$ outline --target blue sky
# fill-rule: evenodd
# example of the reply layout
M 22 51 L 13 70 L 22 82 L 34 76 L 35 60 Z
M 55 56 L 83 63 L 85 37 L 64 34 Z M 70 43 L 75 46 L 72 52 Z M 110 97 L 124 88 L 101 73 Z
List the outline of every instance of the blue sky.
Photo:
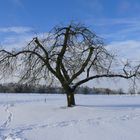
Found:
M 14 47 L 18 47 L 24 44 L 24 42 L 28 42 L 32 37 L 50 31 L 55 25 L 68 23 L 71 21 L 75 21 L 83 23 L 89 27 L 94 31 L 100 36 L 104 38 L 105 43 L 108 44 L 111 49 L 115 49 L 118 53 L 118 55 L 122 56 L 126 55 L 126 58 L 135 59 L 139 56 L 140 50 L 138 46 L 140 42 L 140 1 L 138 0 L 1 0 L 0 9 L 0 42 L 1 46 L 9 48 Z M 137 50 L 137 55 L 133 55 L 136 53 L 129 53 L 131 52 Z M 118 50 L 122 49 L 122 51 Z
M 140 59 L 139 55 L 140 53 L 140 0 L 0 0 L 0 45 L 5 48 L 9 49 L 15 47 L 13 48 L 17 48 L 23 46 L 34 36 L 38 35 L 40 36 L 46 32 L 50 31 L 55 25 L 62 24 L 66 24 L 71 21 L 75 21 L 83 23 L 87 26 L 91 28 L 99 36 L 103 37 L 108 49 L 113 50 L 120 58 L 125 60 L 128 59 L 132 61 L 139 61 Z
M 2 28 L 17 27 L 30 28 L 36 33 L 49 31 L 51 28 L 58 24 L 63 24 L 67 23 L 72 20 L 84 23 L 107 40 L 109 42 L 119 40 L 124 40 L 135 38 L 135 40 L 139 40 L 140 22 L 140 14 L 139 16 L 140 8 L 140 0 L 1 0 L 0 9 L 0 20 L 1 18 L 0 27 L 0 32 L 1 36 L 8 32 L 2 32 L 1 30 Z
M 107 42 L 127 40 L 128 39 L 132 39 L 139 40 L 140 22 L 140 14 L 139 16 L 140 8 L 140 1 L 138 0 L 81 0 L 1 0 L 0 9 L 0 20 L 1 18 L 0 26 L 0 36 L 4 36 L 10 33 L 17 33 L 13 31 L 6 32 L 2 31 L 2 28 L 16 27 L 32 29 L 24 32 L 24 33 L 31 32 L 31 31 L 37 33 L 50 31 L 49 30 L 53 27 L 58 24 L 63 24 L 67 23 L 72 20 L 84 23 L 104 38 Z

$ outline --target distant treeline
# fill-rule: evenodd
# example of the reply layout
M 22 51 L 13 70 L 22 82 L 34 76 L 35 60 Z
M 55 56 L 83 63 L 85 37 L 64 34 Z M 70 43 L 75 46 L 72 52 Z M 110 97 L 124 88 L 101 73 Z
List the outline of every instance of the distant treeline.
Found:
M 26 84 L 10 83 L 6 83 L 4 84 L 0 84 L 0 93 L 63 93 L 63 92 L 62 88 L 58 87 L 51 87 L 43 85 L 32 85 Z
M 60 87 L 52 87 L 44 85 L 33 85 L 35 86 L 26 84 L 11 83 L 7 83 L 5 84 L 0 84 L 0 93 L 42 93 L 59 94 L 64 94 L 64 92 L 62 88 Z M 76 92 L 78 94 L 109 94 L 107 95 L 112 94 L 134 94 L 133 90 L 131 90 L 127 93 L 126 93 L 121 89 L 116 90 L 112 90 L 108 88 L 95 88 L 83 87 L 79 87 Z

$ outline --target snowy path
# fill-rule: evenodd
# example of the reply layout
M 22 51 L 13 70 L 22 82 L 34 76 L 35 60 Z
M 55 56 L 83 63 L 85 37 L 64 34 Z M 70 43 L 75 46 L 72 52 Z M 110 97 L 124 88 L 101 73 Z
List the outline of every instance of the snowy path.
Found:
M 10 94 L 6 95 L 2 94 L 0 100 L 0 140 L 59 140 L 71 140 L 72 137 L 75 140 L 123 140 L 140 140 L 140 134 L 139 132 L 140 128 L 140 96 L 110 96 L 76 95 L 76 102 L 80 104 L 73 108 L 69 108 L 65 107 L 65 96 L 61 95 L 36 95 L 32 94 L 26 95 L 12 95 Z
M 3 105 L 3 107 L 6 114 L 7 112 L 7 117 L 0 127 L 0 140 L 21 140 L 18 135 L 18 133 L 13 132 L 11 128 L 10 130 L 10 125 L 12 121 L 13 115 L 12 111 L 11 113 L 11 108 L 14 107 L 14 104 L 7 104 L 9 103 Z
M 10 104 L 4 104 L 3 107 L 6 114 L 7 112 L 7 118 L 0 127 L 0 133 L 1 139 L 8 140 L 8 137 L 12 134 L 8 133 L 4 134 L 5 132 L 5 130 L 6 132 L 12 120 L 13 115 L 11 111 L 10 113 L 10 108 L 14 105 Z
M 5 109 L 5 112 L 8 113 L 8 117 L 6 121 L 0 126 L 1 129 L 7 128 L 10 123 L 12 119 L 13 114 L 11 114 L 13 113 L 9 111 L 11 110 L 9 110 L 11 106 L 14 106 L 10 104 L 6 104 L 8 105 L 4 105 Z

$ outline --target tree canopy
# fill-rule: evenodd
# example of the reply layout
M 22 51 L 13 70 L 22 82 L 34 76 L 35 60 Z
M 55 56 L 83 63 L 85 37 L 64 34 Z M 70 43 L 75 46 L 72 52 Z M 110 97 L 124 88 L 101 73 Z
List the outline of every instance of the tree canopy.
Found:
M 56 26 L 51 32 L 47 34 L 45 38 L 39 38 L 37 37 L 33 38 L 31 42 L 25 47 L 20 50 L 14 50 L 10 51 L 3 49 L 0 50 L 0 70 L 3 75 L 10 75 L 10 73 L 16 71 L 20 77 L 20 81 L 22 82 L 35 83 L 39 82 L 43 79 L 47 84 L 51 80 L 51 84 L 55 80 L 59 81 L 66 93 L 67 94 L 68 106 L 75 106 L 74 93 L 77 87 L 93 79 L 105 77 L 109 78 L 114 77 L 118 77 L 128 79 L 134 77 L 139 77 L 140 72 L 139 71 L 139 65 L 135 67 L 131 68 L 128 63 L 124 64 L 121 72 L 114 72 L 112 68 L 115 60 L 113 55 L 105 49 L 105 45 L 102 38 L 99 37 L 87 27 L 85 25 L 72 23 L 66 26 Z

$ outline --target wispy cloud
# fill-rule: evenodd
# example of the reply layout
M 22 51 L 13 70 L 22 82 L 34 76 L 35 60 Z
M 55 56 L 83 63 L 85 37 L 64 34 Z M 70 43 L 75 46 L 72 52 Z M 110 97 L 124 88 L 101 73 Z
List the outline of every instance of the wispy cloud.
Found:
M 94 22 L 91 20 L 88 21 L 88 23 L 94 23 L 95 27 L 95 29 L 99 30 L 100 34 L 104 39 L 112 42 L 113 41 L 117 41 L 121 40 L 119 41 L 128 40 L 139 40 L 140 32 L 140 18 L 138 17 L 134 17 L 136 18 L 106 18 L 106 19 L 104 18 L 96 20 Z
M 25 33 L 33 31 L 33 28 L 29 27 L 24 27 L 20 26 L 18 27 L 14 26 L 16 27 L 2 27 L 0 28 L 0 32 L 6 33 L 11 32 L 19 34 L 21 33 Z
M 139 40 L 140 32 L 140 26 L 132 26 L 130 27 L 126 27 L 117 31 L 113 31 L 109 33 L 105 33 L 101 35 L 106 39 L 109 39 L 114 41 L 115 40 L 119 40 L 117 41 L 121 40 L 119 41 L 131 39 Z
M 135 17 L 133 18 L 101 18 L 97 20 L 98 19 L 94 20 L 94 24 L 97 26 L 104 26 L 119 25 L 123 25 L 121 24 L 125 25 L 129 25 L 133 24 L 131 25 L 139 23 L 140 25 L 140 18 Z M 93 20 L 88 20 L 88 22 L 93 22 Z
M 5 48 L 9 49 L 14 48 L 19 48 L 24 46 L 31 40 L 34 35 L 35 37 L 34 29 L 32 27 L 18 26 L 15 26 L 11 27 L 0 27 L 0 45 Z
M 24 47 L 30 42 L 33 38 L 34 37 L 38 36 L 39 38 L 43 38 L 47 36 L 47 33 L 41 33 L 43 32 L 39 33 L 40 32 L 36 33 L 38 32 L 35 33 L 33 28 L 29 27 L 9 27 L 7 28 L 0 28 L 0 46 L 2 46 L 2 48 L 5 48 L 9 50 L 10 48 L 10 50 L 14 48 L 17 49 Z
M 13 36 L 9 36 L 4 38 L 4 39 L 1 43 L 2 47 L 7 49 L 10 50 L 14 48 L 17 49 L 24 47 L 29 43 L 30 40 L 31 42 L 31 38 L 32 39 L 34 35 L 30 34 L 25 34 L 27 35 L 22 35 L 16 36 L 18 35 Z

